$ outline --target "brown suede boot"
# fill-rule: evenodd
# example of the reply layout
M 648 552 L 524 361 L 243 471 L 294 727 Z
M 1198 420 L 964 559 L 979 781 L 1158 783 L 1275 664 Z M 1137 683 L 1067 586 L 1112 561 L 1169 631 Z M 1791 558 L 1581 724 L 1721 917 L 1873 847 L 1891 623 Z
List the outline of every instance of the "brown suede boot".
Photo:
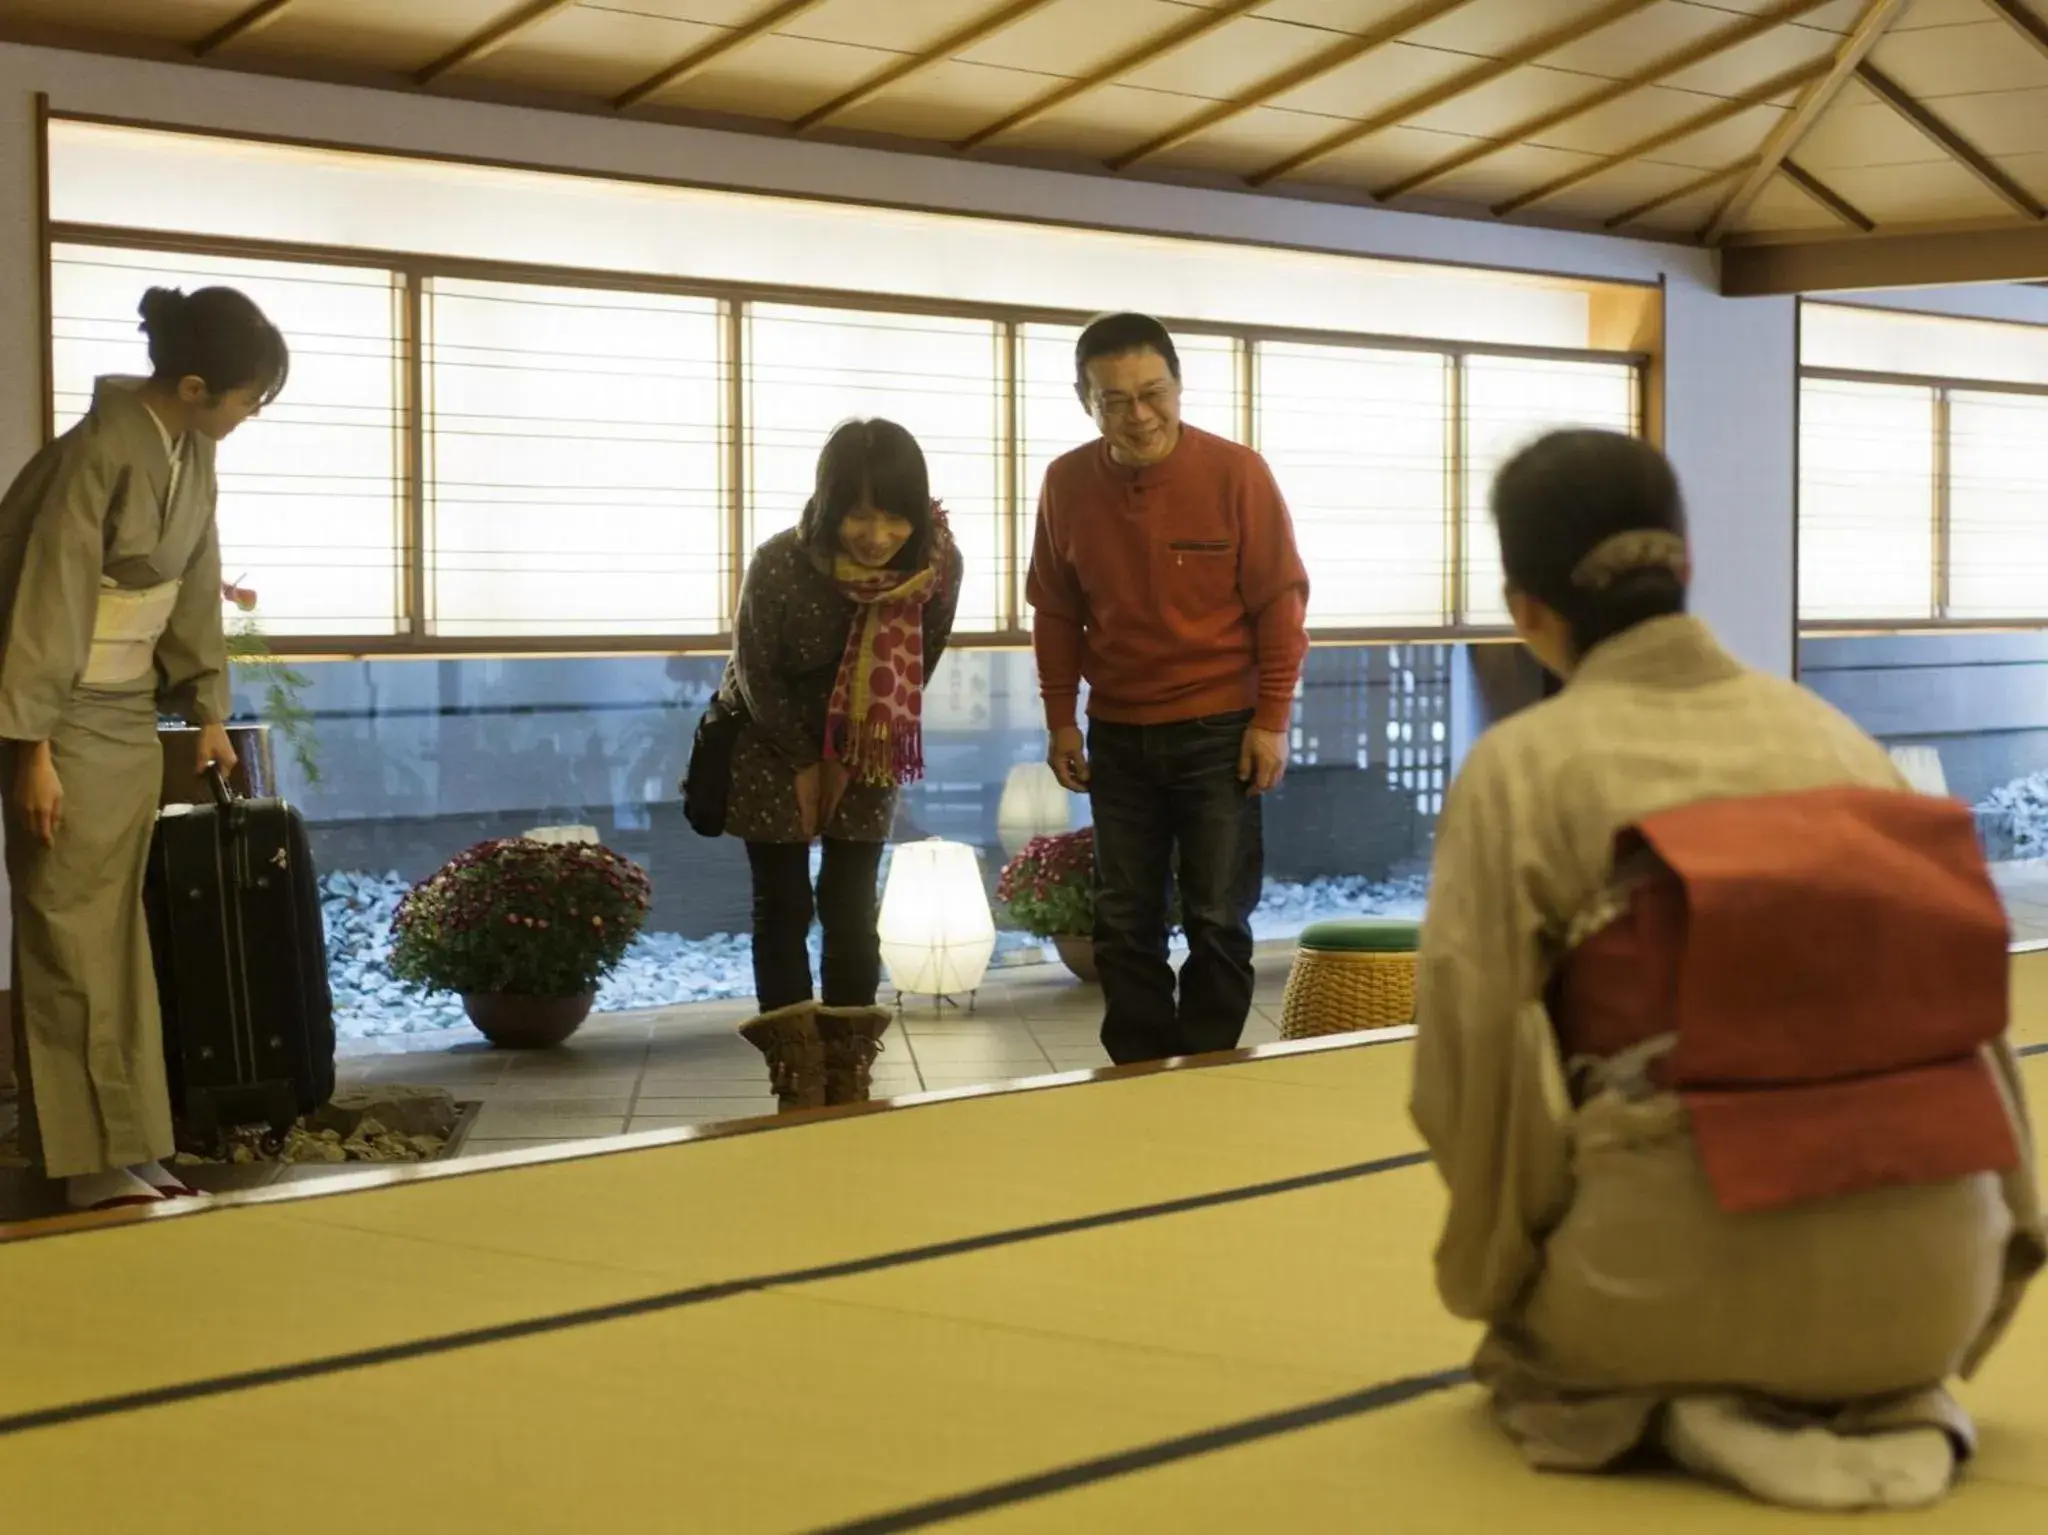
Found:
M 816 1025 L 823 1041 L 826 1103 L 836 1105 L 865 1102 L 870 1100 L 873 1062 L 883 1048 L 882 1039 L 892 1020 L 891 1012 L 878 1008 L 819 1008 Z
M 780 1113 L 819 1107 L 826 1103 L 825 1048 L 819 1032 L 816 1004 L 805 1002 L 755 1018 L 740 1028 L 740 1035 L 762 1052 L 767 1062 L 772 1088 L 778 1096 Z

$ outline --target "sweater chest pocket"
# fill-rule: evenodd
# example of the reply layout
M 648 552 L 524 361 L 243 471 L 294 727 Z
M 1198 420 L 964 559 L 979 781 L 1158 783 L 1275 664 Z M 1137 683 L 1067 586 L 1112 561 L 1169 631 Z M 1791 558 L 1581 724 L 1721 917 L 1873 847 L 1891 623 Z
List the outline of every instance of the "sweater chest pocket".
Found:
M 1161 596 L 1168 605 L 1187 615 L 1205 615 L 1237 600 L 1238 563 L 1236 542 L 1223 538 L 1178 538 L 1166 541 L 1161 548 L 1159 581 Z

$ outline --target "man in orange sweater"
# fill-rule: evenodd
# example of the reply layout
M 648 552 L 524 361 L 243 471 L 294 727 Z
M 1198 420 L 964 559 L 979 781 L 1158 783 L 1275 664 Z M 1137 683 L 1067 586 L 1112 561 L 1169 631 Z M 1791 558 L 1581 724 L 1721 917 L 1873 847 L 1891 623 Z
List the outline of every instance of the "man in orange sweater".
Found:
M 1034 647 L 1051 739 L 1048 761 L 1064 786 L 1091 797 L 1096 838 L 1096 958 L 1105 995 L 1104 1048 L 1118 1064 L 1236 1047 L 1250 1010 L 1254 983 L 1250 919 L 1263 885 L 1261 796 L 1278 786 L 1286 769 L 1288 720 L 1305 651 L 1308 581 L 1285 504 L 1266 462 L 1255 452 L 1180 421 L 1180 362 L 1168 331 L 1148 316 L 1119 313 L 1094 320 L 1076 344 L 1076 388 L 1101 437 L 1051 464 L 1042 487 L 1027 595 L 1034 609 Z M 1177 983 L 1168 959 L 1168 896 L 1177 852 L 1182 923 L 1191 951 Z M 1086 740 L 1077 722 L 1082 680 L 1090 686 Z

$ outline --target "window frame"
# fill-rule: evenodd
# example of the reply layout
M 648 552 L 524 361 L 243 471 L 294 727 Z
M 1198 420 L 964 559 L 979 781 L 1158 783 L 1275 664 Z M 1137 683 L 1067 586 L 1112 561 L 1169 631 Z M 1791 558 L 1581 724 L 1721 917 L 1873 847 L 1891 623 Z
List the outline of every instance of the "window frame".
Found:
M 705 462 L 687 471 L 670 470 L 630 488 L 615 485 L 629 502 L 635 491 L 664 497 L 708 468 L 712 492 L 700 515 L 680 519 L 671 527 L 688 529 L 689 543 L 710 543 L 711 566 L 681 578 L 659 600 L 674 603 L 663 619 L 640 628 L 644 634 L 668 634 L 660 623 L 682 624 L 684 633 L 714 634 L 728 627 L 724 573 L 727 456 L 723 439 L 725 319 L 717 301 L 537 284 L 501 284 L 433 275 L 421 283 L 428 318 L 421 334 L 429 387 L 421 402 L 429 474 L 424 476 L 431 549 L 423 563 L 430 607 L 426 622 L 448 638 L 505 637 L 529 626 L 535 636 L 583 634 L 583 623 L 562 623 L 537 613 L 519 614 L 518 604 L 489 604 L 487 619 L 465 610 L 457 577 L 464 555 L 507 556 L 514 562 L 504 573 L 514 582 L 534 576 L 533 560 L 552 557 L 572 566 L 580 554 L 575 537 L 544 550 L 507 541 L 463 550 L 455 530 L 489 507 L 486 517 L 503 516 L 521 504 L 479 493 L 450 467 L 469 428 L 448 403 L 449 396 L 477 386 L 477 342 L 463 331 L 491 306 L 515 306 L 571 314 L 595 324 L 610 304 L 614 314 L 663 315 L 668 323 L 696 332 L 674 352 L 633 354 L 608 375 L 615 385 L 655 358 L 679 364 L 695 400 L 678 412 L 656 411 L 645 424 L 705 433 L 693 441 L 678 439 L 664 446 Z M 609 559 L 592 571 L 601 581 L 631 575 L 635 560 L 679 557 L 677 548 L 662 550 L 658 531 L 645 544 L 614 546 Z M 604 474 L 579 475 L 563 485 L 514 484 L 518 490 L 597 492 Z M 536 361 L 521 371 L 526 379 L 545 378 L 563 362 L 605 363 L 564 354 Z M 602 458 L 604 427 L 601 418 L 588 421 L 589 435 L 551 438 L 591 445 Z M 632 627 L 592 628 L 592 636 L 630 641 Z
M 1904 373 L 1852 368 L 1800 365 L 1797 375 L 1796 409 L 1802 412 L 1808 383 L 1847 383 L 1927 390 L 1931 399 L 1929 430 L 1932 441 L 1933 476 L 1928 515 L 1928 534 L 1933 550 L 1926 616 L 1878 618 L 1820 619 L 1797 613 L 1797 631 L 1800 636 L 1826 637 L 2048 630 L 2048 613 L 1956 618 L 1950 613 L 1954 542 L 1951 502 L 1953 492 L 1952 399 L 1956 393 L 2048 399 L 2048 385 L 1945 375 Z M 1804 465 L 1795 474 L 1795 535 L 1804 518 Z
M 358 540 L 372 525 L 353 519 L 349 535 L 299 544 L 304 566 L 286 555 L 275 531 L 223 526 L 230 557 L 254 557 L 257 589 L 288 588 L 320 566 L 362 554 L 374 558 L 376 574 L 362 584 L 362 620 L 381 644 L 397 633 L 409 531 L 404 520 L 406 393 L 397 341 L 406 294 L 395 273 L 383 267 L 302 259 L 279 260 L 228 253 L 93 242 L 60 246 L 52 241 L 44 271 L 43 441 L 47 443 L 89 409 L 94 381 L 110 372 L 131 375 L 148 371 L 134 322 L 134 303 L 145 282 L 168 281 L 187 290 L 222 283 L 248 288 L 290 324 L 290 299 L 264 296 L 271 287 L 340 292 L 382 311 L 373 322 L 363 315 L 305 321 L 315 327 L 294 368 L 297 400 L 284 400 L 249 429 L 257 437 L 277 431 L 280 421 L 319 433 L 348 429 L 351 416 L 374 411 L 369 431 L 358 435 L 378 460 L 350 479 L 364 487 L 360 506 L 378 525 L 367 543 Z M 303 611 L 258 619 L 267 645 L 278 650 L 352 632 Z M 68 309 L 62 318 L 82 328 L 60 330 L 58 290 L 65 275 L 88 285 L 116 271 L 127 275 L 112 285 L 127 293 L 119 308 Z M 354 359 L 381 379 L 381 396 L 372 404 L 363 378 L 310 407 L 303 403 L 309 386 L 317 402 L 325 391 L 316 375 L 339 359 Z M 240 448 L 218 467 L 224 495 L 233 496 L 237 481 L 275 479 L 278 473 L 258 467 L 269 455 L 259 449 L 247 460 Z M 90 360 L 59 356 L 70 349 L 98 350 L 117 333 L 125 356 Z M 299 496 L 272 486 L 256 494 L 278 497 L 303 517 Z
M 54 223 L 45 226 L 41 255 L 45 284 L 60 246 L 352 267 L 390 273 L 400 294 L 393 349 L 400 373 L 400 610 L 396 634 L 274 636 L 270 647 L 280 655 L 315 658 L 688 654 L 727 653 L 744 570 L 747 485 L 746 314 L 755 303 L 977 320 L 997 326 L 997 383 L 1004 427 L 998 431 L 1000 544 L 1011 567 L 1001 582 L 1002 624 L 993 631 L 954 634 L 960 648 L 1021 648 L 1030 645 L 1029 614 L 1022 597 L 1036 489 L 1022 484 L 1020 329 L 1029 325 L 1082 326 L 1093 316 L 1081 311 L 915 299 L 863 291 L 679 280 L 648 275 L 281 242 Z M 426 289 L 435 278 L 716 300 L 720 305 L 724 407 L 724 607 L 715 633 L 634 635 L 446 636 L 430 633 L 427 466 Z M 1445 622 L 1436 625 L 1310 626 L 1313 644 L 1450 643 L 1506 639 L 1507 626 L 1467 622 L 1465 359 L 1475 356 L 1625 366 L 1633 372 L 1633 432 L 1641 436 L 1652 421 L 1654 355 L 1647 351 L 1543 347 L 1222 323 L 1161 315 L 1167 328 L 1231 340 L 1237 346 L 1237 432 L 1256 449 L 1256 349 L 1265 343 L 1420 353 L 1445 358 L 1450 377 L 1445 413 Z M 45 438 L 55 431 L 49 382 L 45 379 Z M 47 347 L 51 324 L 46 303 L 42 324 Z

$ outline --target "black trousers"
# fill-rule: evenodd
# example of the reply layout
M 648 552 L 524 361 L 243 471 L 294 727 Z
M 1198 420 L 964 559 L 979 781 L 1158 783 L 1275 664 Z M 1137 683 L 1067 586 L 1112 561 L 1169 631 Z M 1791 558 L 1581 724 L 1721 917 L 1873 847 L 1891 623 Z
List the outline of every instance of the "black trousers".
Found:
M 758 1006 L 764 1014 L 814 999 L 807 938 L 815 917 L 823 927 L 822 999 L 825 1006 L 850 1008 L 874 1006 L 880 982 L 877 876 L 883 844 L 840 841 L 826 838 L 814 901 L 808 844 L 747 843 L 752 881 L 753 963 Z
M 1131 726 L 1092 721 L 1089 731 L 1090 791 L 1095 831 L 1095 952 L 1106 1004 L 1101 1040 L 1112 1061 L 1121 1064 L 1237 1047 L 1251 1008 L 1254 984 L 1251 918 L 1263 881 L 1262 808 L 1236 775 L 1249 711 L 1159 726 Z M 1182 924 L 1191 950 L 1177 981 L 1168 958 L 1169 895 L 1176 851 Z

